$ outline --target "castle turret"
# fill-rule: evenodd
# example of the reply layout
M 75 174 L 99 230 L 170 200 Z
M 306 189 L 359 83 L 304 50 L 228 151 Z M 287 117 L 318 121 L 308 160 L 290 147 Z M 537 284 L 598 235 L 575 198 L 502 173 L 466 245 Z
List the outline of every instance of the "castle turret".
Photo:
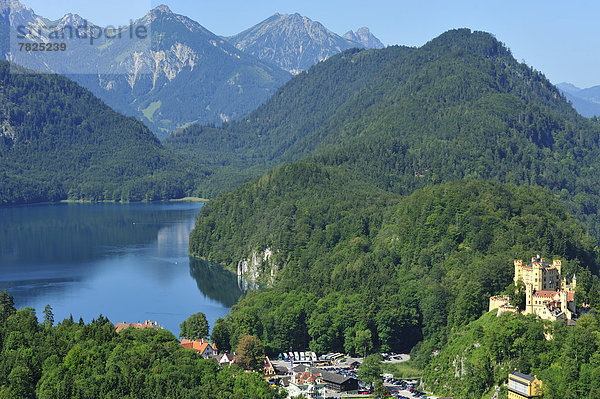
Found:
M 560 291 L 559 294 L 561 310 L 561 312 L 565 313 L 566 316 L 568 311 L 567 305 L 568 307 L 568 299 L 567 295 L 568 295 L 566 291 Z M 570 317 L 566 317 L 569 319 L 570 319 Z
M 526 304 L 524 314 L 529 314 L 533 313 L 533 285 L 529 283 L 527 284 L 526 285 Z
M 514 280 L 515 286 L 520 277 L 522 264 L 524 262 L 520 259 L 515 259 L 514 262 L 514 271 L 515 269 L 514 276 Z
M 535 284 L 534 285 L 533 289 L 536 290 L 541 290 L 542 288 L 542 274 L 543 264 L 542 259 L 541 259 L 538 254 L 537 260 L 531 264 L 532 268 L 532 279 L 531 283 Z
M 557 269 L 559 275 L 561 275 L 562 271 L 561 268 L 562 270 L 561 260 L 555 259 L 553 261 L 553 267 Z
M 576 284 L 577 280 L 575 275 L 571 278 L 568 273 L 564 279 L 563 278 L 562 285 L 562 289 L 568 292 L 574 293 L 576 288 Z

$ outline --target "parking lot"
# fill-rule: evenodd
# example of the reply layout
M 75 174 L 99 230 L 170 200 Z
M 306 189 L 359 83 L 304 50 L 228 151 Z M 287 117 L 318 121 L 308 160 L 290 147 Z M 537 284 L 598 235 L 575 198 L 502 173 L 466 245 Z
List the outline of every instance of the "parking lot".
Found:
M 406 380 L 396 379 L 389 375 L 384 375 L 384 385 L 390 392 L 390 396 L 398 399 L 433 398 L 418 390 L 419 381 L 415 380 Z M 329 366 L 317 367 L 320 369 L 334 373 L 357 379 L 359 384 L 359 396 L 365 395 L 365 397 L 372 394 L 372 390 L 358 379 L 357 370 L 360 363 L 362 363 L 362 358 L 345 357 Z M 391 354 L 383 354 L 383 363 L 395 363 L 404 362 L 410 360 L 410 355 L 390 353 Z M 325 394 L 325 398 L 335 398 L 356 397 L 356 394 L 352 394 L 342 393 L 326 389 Z M 275 360 L 272 364 L 279 364 L 289 366 L 289 362 Z
M 407 398 L 411 398 L 428 397 L 422 392 L 417 389 L 418 381 L 414 380 L 399 380 L 389 379 L 384 381 L 384 385 L 389 389 L 392 396 L 399 399 Z

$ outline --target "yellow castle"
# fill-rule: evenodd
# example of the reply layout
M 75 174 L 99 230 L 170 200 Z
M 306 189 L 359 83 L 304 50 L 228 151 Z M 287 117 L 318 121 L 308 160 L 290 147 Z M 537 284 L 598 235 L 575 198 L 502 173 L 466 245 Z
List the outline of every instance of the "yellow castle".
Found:
M 561 260 L 553 260 L 552 264 L 547 263 L 539 256 L 531 258 L 531 263 L 524 265 L 522 260 L 514 259 L 514 281 L 515 285 L 521 280 L 526 286 L 526 302 L 524 314 L 535 314 L 546 320 L 556 320 L 561 319 L 569 321 L 575 318 L 576 312 L 575 298 L 576 276 L 569 280 L 569 275 L 561 280 Z M 489 299 L 489 312 L 498 308 L 498 315 L 506 311 L 515 312 L 519 310 L 510 304 L 511 297 L 494 296 Z

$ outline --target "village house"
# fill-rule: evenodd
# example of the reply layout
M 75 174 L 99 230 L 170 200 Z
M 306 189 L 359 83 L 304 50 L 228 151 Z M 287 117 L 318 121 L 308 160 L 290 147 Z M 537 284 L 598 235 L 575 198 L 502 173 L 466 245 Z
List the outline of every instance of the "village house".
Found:
M 237 359 L 235 353 L 231 354 L 232 353 L 224 353 L 216 356 L 215 360 L 216 359 L 220 365 L 224 366 L 226 365 L 230 365 L 235 363 Z
M 320 373 L 314 373 L 310 371 L 303 372 L 294 374 L 291 379 L 287 388 L 288 392 L 288 398 L 296 397 L 301 395 L 309 399 L 321 399 L 325 397 L 325 383 L 322 378 Z
M 204 339 L 195 340 L 183 339 L 180 344 L 183 347 L 187 349 L 193 349 L 197 352 L 204 358 L 208 358 L 219 353 L 218 352 L 216 345 Z
M 264 375 L 267 379 L 276 375 L 276 372 L 274 367 L 268 356 L 266 356 L 263 360 L 264 367 L 263 368 Z
M 338 393 L 353 394 L 358 394 L 358 380 L 355 378 L 331 372 L 319 369 L 320 368 L 310 367 L 304 365 L 300 365 L 293 368 L 292 370 L 295 375 L 301 374 L 305 372 L 310 372 L 314 374 L 319 374 L 327 389 Z

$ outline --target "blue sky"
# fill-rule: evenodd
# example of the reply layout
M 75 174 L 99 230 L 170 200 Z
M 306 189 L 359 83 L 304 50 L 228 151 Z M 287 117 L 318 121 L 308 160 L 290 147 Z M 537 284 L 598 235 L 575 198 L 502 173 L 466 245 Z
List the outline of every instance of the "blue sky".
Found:
M 122 25 L 145 14 L 147 10 L 160 4 L 167 4 L 174 12 L 188 16 L 218 35 L 232 35 L 252 26 L 276 12 L 285 13 L 297 12 L 319 22 L 340 35 L 348 30 L 366 26 L 387 45 L 394 44 L 420 46 L 448 29 L 463 27 L 491 32 L 509 47 L 516 58 L 541 71 L 554 83 L 566 81 L 581 87 L 600 85 L 600 30 L 598 20 L 600 16 L 600 2 L 589 0 L 504 0 L 500 1 L 426 0 L 422 1 L 382 0 L 305 0 L 299 1 L 277 0 L 208 0 L 105 0 L 97 2 L 64 0 L 21 0 L 38 14 L 53 19 L 59 18 L 68 12 L 74 12 L 99 25 Z

